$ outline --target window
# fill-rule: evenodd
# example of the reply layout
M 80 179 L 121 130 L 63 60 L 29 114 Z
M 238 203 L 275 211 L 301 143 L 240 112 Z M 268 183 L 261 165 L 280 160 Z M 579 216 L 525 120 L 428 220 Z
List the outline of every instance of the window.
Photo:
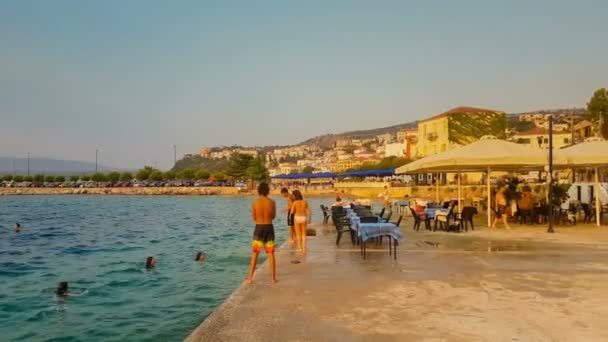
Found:
M 548 138 L 544 138 L 543 143 L 547 144 L 549 141 L 549 139 Z
M 517 143 L 522 144 L 529 144 L 531 143 L 531 139 L 529 138 L 519 138 L 517 142 Z
M 569 144 L 569 138 L 564 138 L 563 140 L 564 144 Z

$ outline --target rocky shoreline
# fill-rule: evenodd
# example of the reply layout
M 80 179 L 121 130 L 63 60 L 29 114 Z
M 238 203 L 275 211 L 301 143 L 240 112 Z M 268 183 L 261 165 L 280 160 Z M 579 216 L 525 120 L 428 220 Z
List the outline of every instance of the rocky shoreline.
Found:
M 129 188 L 0 188 L 0 195 L 78 195 L 168 195 L 196 195 L 200 196 L 223 195 L 229 195 L 248 194 L 247 192 L 243 192 L 234 187 L 131 187 Z

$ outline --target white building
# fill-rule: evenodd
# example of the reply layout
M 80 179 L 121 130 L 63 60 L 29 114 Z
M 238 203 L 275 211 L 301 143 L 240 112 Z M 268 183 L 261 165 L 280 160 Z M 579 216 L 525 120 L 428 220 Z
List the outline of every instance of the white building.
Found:
M 395 156 L 400 158 L 405 157 L 405 151 L 406 147 L 405 143 L 401 142 L 397 143 L 386 144 L 385 147 L 384 156 L 387 157 Z

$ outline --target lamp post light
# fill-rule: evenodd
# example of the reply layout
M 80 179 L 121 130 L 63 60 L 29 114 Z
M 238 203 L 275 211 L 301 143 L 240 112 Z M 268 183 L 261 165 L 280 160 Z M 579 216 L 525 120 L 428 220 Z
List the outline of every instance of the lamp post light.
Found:
M 99 151 L 97 148 L 95 151 L 95 173 L 98 173 L 98 157 Z
M 548 197 L 549 207 L 548 228 L 547 233 L 555 233 L 553 226 L 554 213 L 553 200 L 553 185 L 554 181 L 553 176 L 553 118 L 550 114 L 549 119 L 549 161 L 548 174 L 549 172 L 548 179 L 549 180 Z

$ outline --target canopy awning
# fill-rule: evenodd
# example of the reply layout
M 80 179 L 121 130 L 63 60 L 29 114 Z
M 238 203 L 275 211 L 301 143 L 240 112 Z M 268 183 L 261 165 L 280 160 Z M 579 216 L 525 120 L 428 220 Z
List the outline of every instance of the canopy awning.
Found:
M 378 169 L 376 170 L 365 170 L 353 171 L 340 174 L 339 177 L 378 177 L 391 176 L 395 175 L 395 169 Z
M 335 173 L 325 172 L 323 173 L 305 173 L 287 174 L 283 174 L 272 177 L 274 179 L 285 179 L 289 180 L 296 179 L 309 179 L 330 178 L 334 178 L 337 176 Z
M 396 170 L 397 174 L 412 173 L 437 172 L 467 172 L 484 171 L 489 167 L 493 170 L 499 171 L 518 170 L 534 170 L 543 169 L 548 163 L 548 154 L 546 150 L 533 149 L 522 145 L 491 137 L 485 137 L 480 140 L 467 145 L 461 146 L 445 152 L 426 157 L 405 165 Z
M 574 168 L 589 167 L 608 167 L 608 141 L 598 138 L 594 138 L 579 144 L 555 151 L 556 161 L 557 166 L 562 167 L 570 167 Z

